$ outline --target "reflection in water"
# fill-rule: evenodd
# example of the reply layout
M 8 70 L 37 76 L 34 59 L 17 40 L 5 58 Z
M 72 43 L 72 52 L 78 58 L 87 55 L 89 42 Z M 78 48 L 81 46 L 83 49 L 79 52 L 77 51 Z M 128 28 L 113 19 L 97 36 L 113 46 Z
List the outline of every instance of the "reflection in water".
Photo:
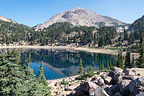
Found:
M 46 77 L 46 79 L 53 79 L 65 77 L 75 75 L 78 73 L 80 58 L 82 59 L 82 62 L 85 70 L 87 70 L 90 65 L 91 65 L 94 70 L 98 70 L 99 66 L 100 63 L 101 65 L 101 62 L 104 62 L 104 64 L 111 61 L 112 64 L 114 65 L 116 62 L 116 56 L 110 55 L 101 54 L 95 53 L 90 53 L 81 51 L 69 50 L 63 50 L 45 49 L 21 49 L 22 54 L 21 55 L 21 56 L 23 64 L 26 59 L 26 55 L 28 55 L 30 51 L 31 55 L 31 59 L 30 68 L 33 68 L 33 71 L 36 76 L 38 73 L 39 68 L 40 64 L 44 64 L 44 74 Z

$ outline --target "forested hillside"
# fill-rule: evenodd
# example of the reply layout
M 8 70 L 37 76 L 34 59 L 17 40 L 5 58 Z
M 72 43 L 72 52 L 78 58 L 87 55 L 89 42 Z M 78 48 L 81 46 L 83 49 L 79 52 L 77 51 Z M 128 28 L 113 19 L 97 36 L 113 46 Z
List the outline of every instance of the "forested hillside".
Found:
M 32 34 L 34 34 L 34 32 L 30 27 L 20 24 L 11 22 L 1 21 L 0 19 L 0 43 L 3 44 L 3 43 L 7 44 L 7 45 L 16 43 L 17 42 L 20 46 L 22 42 L 22 41 L 27 42 L 31 41 Z
M 2 46 L 7 45 L 41 45 L 39 46 L 50 45 L 63 46 L 68 45 L 76 47 L 77 46 L 99 47 L 101 47 L 109 45 L 115 46 L 130 45 L 134 44 L 137 39 L 137 41 L 138 43 L 141 35 L 141 34 L 144 30 L 144 15 L 143 17 L 135 21 L 133 24 L 129 25 L 129 27 L 128 29 L 124 29 L 123 32 L 117 32 L 117 29 L 113 26 L 106 26 L 98 28 L 94 27 L 82 26 L 75 26 L 68 22 L 61 22 L 55 23 L 51 25 L 47 28 L 41 29 L 37 31 L 34 30 L 34 26 L 33 28 L 20 24 L 11 22 L 1 21 L 0 19 L 0 43 Z
M 0 30 L 1 44 L 8 44 L 6 45 L 17 43 L 17 45 L 21 45 L 24 43 L 26 43 L 28 45 L 32 45 L 36 44 L 41 45 L 45 45 L 57 43 L 59 45 L 64 45 L 68 44 L 75 43 L 79 45 L 94 45 L 99 44 L 100 47 L 104 45 L 111 44 L 112 44 L 112 40 L 117 34 L 116 29 L 113 27 L 103 27 L 99 29 L 98 29 L 95 27 L 78 26 L 74 26 L 71 24 L 66 22 L 62 23 L 56 23 L 52 25 L 47 28 L 43 29 L 44 30 L 35 31 L 31 28 L 26 26 L 15 23 L 0 21 Z
M 130 25 L 130 29 L 134 34 L 134 36 L 135 40 L 139 40 L 141 36 L 141 33 L 144 32 L 144 16 L 142 16 L 142 17 L 138 19 L 133 23 Z

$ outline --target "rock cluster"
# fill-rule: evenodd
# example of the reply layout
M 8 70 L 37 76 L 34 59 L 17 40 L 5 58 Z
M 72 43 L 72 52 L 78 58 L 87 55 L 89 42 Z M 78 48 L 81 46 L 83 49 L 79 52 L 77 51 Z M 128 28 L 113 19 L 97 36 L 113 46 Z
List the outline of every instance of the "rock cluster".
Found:
M 100 75 L 92 77 L 85 81 L 81 83 L 80 84 L 75 90 L 75 93 L 68 95 L 71 96 L 144 96 L 144 76 L 142 76 L 133 69 L 127 69 L 123 70 L 119 68 L 115 67 L 114 66 L 114 70 L 112 72 L 106 73 L 101 73 Z

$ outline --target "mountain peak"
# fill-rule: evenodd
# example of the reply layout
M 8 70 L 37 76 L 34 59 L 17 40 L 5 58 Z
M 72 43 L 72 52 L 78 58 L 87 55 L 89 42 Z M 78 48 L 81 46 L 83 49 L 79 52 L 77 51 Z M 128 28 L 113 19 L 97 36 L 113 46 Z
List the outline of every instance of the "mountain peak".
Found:
M 80 7 L 78 7 L 70 9 L 71 11 L 76 10 L 84 10 L 84 9 Z
M 71 9 L 67 11 L 65 11 L 61 13 L 57 14 L 51 18 L 46 22 L 44 24 L 38 25 L 34 28 L 37 30 L 41 29 L 46 28 L 51 25 L 58 22 L 69 22 L 75 26 L 93 26 L 97 27 L 104 26 L 117 26 L 126 24 L 124 23 L 123 23 L 117 20 L 110 17 L 108 17 L 96 14 L 96 13 L 90 10 L 85 9 L 78 7 Z

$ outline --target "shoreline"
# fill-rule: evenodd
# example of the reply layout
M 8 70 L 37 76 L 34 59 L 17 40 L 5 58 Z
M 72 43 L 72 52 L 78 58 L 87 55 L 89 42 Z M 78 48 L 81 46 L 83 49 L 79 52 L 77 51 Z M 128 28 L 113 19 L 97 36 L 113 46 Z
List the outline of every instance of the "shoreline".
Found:
M 20 48 L 24 48 L 28 49 L 26 48 L 37 49 L 69 49 L 73 50 L 82 51 L 93 53 L 99 53 L 113 55 L 117 55 L 118 53 L 118 51 L 116 50 L 107 49 L 97 48 L 91 48 L 81 47 L 77 47 L 63 46 L 0 46 L 0 49 L 5 49 L 9 48 L 7 49 Z

